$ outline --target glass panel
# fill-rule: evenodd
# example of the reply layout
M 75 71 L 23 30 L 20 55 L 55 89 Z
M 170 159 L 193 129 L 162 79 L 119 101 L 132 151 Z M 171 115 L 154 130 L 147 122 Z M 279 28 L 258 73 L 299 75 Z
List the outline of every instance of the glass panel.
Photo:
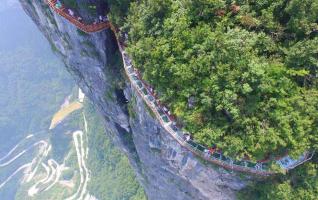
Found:
M 143 87 L 142 83 L 139 81 L 138 80 L 137 85 L 140 89 L 141 88 Z
M 148 91 L 144 88 L 143 87 L 142 92 L 146 95 L 148 95 Z
M 222 155 L 221 161 L 222 160 L 223 161 L 227 161 L 228 160 L 226 156 Z
M 194 147 L 196 148 L 197 146 L 197 144 L 191 140 L 189 140 L 188 143 Z
M 177 132 L 178 130 L 176 126 L 172 125 L 170 125 L 170 127 L 173 131 Z
M 176 131 L 178 136 L 182 138 L 183 138 L 183 133 L 180 131 Z
M 219 153 L 216 153 L 212 154 L 212 157 L 217 159 L 221 159 L 220 158 L 221 155 Z
M 149 101 L 153 102 L 155 100 L 153 96 L 149 95 L 147 97 Z
M 201 145 L 198 145 L 197 149 L 198 147 L 198 151 L 199 150 L 203 152 L 205 151 L 203 150 L 207 149 Z
M 165 114 L 159 107 L 157 110 L 160 115 L 164 115 Z
M 232 162 L 236 165 L 243 166 L 245 166 L 245 165 L 244 161 L 238 160 L 234 160 L 234 162 Z
M 255 163 L 247 162 L 247 167 L 254 168 L 256 164 Z
M 129 67 L 127 70 L 129 74 L 133 73 L 134 72 L 133 68 Z
M 263 170 L 269 170 L 269 164 L 267 163 L 263 163 L 262 168 L 263 166 Z
M 170 122 L 169 121 L 168 117 L 166 116 L 162 116 L 163 121 L 166 123 Z

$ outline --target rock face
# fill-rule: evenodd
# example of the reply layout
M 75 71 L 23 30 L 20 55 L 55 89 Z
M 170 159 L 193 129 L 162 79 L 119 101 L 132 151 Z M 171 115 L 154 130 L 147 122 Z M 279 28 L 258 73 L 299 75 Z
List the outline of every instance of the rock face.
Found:
M 246 185 L 247 181 L 239 178 L 238 174 L 224 170 L 203 161 L 181 146 L 166 132 L 152 115 L 142 100 L 133 89 L 130 84 L 125 78 L 120 56 L 113 33 L 109 30 L 88 35 L 80 31 L 66 20 L 52 12 L 43 0 L 20 0 L 24 9 L 51 43 L 53 48 L 65 63 L 68 69 L 84 92 L 96 106 L 104 118 L 106 132 L 113 140 L 116 145 L 127 155 L 140 183 L 142 184 L 149 199 L 156 200 L 225 199 L 235 199 L 235 193 Z M 127 105 L 125 97 L 130 101 Z

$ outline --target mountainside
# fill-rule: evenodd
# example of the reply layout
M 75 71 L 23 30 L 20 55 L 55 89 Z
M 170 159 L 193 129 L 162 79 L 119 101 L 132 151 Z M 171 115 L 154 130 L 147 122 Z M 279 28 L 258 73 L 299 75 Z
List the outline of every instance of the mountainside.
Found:
M 57 200 L 61 199 L 76 200 L 119 200 L 142 200 L 146 198 L 141 186 L 136 180 L 135 175 L 129 164 L 127 157 L 120 152 L 111 142 L 105 131 L 101 118 L 85 96 L 75 85 L 74 81 L 59 58 L 54 55 L 49 43 L 22 9 L 19 2 L 15 0 L 4 0 L 0 6 L 0 87 L 1 91 L 0 98 L 0 200 Z
M 224 155 L 241 158 L 247 157 L 252 160 L 263 160 L 269 157 L 281 156 L 288 151 L 289 155 L 298 156 L 309 149 L 314 149 L 317 145 L 317 138 L 318 87 L 317 83 L 318 51 L 318 1 L 281 0 L 273 1 L 212 1 L 206 0 L 196 1 L 180 0 L 151 1 L 146 0 L 138 2 L 132 1 L 124 26 L 128 36 L 127 52 L 132 57 L 133 65 L 141 71 L 144 80 L 154 87 L 159 94 L 161 102 L 169 107 L 171 112 L 178 118 L 177 122 L 193 135 L 194 139 L 209 147 L 215 145 L 222 150 Z
M 3 1 L 0 7 L 0 67 L 0 87 L 1 91 L 0 98 L 0 200 L 13 200 L 24 172 L 33 170 L 43 153 L 43 149 L 48 148 L 48 132 L 46 131 L 50 121 L 51 116 L 74 86 L 74 82 L 63 67 L 62 63 L 52 52 L 44 37 L 39 31 L 35 32 L 36 28 L 34 24 L 23 11 L 18 1 Z
M 180 146 L 161 126 L 153 117 L 141 98 L 132 89 L 129 82 L 125 78 L 120 57 L 113 34 L 110 30 L 88 35 L 78 30 L 71 24 L 50 10 L 44 1 L 20 1 L 27 12 L 52 44 L 67 66 L 68 71 L 72 74 L 84 92 L 98 108 L 104 119 L 105 126 L 109 131 L 109 135 L 121 150 L 126 153 L 149 199 L 212 199 L 235 199 L 235 192 L 243 188 L 246 184 L 247 176 L 243 180 L 236 174 L 211 165 L 197 158 L 190 152 Z M 126 105 L 126 98 L 130 102 Z

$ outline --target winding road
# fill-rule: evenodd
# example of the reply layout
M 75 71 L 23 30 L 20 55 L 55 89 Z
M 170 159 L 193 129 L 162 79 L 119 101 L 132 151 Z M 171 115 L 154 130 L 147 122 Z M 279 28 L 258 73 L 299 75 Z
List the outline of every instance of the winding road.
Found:
M 46 141 L 42 140 L 40 141 L 35 143 L 21 152 L 5 163 L 3 163 L 0 167 L 5 167 L 9 165 L 24 154 L 33 148 L 39 146 L 40 149 L 37 156 L 30 162 L 25 164 L 21 166 L 16 170 L 4 181 L 0 184 L 0 189 L 6 185 L 11 179 L 21 171 L 24 170 L 25 175 L 24 180 L 29 181 L 32 179 L 38 168 L 38 166 L 41 162 L 43 158 L 47 156 L 47 148 L 48 144 Z M 9 157 L 12 153 L 14 151 L 10 151 L 7 155 L 6 157 Z M 13 149 L 15 150 L 17 146 L 21 145 L 20 141 Z M 32 171 L 32 166 L 36 166 L 35 167 Z
M 85 149 L 83 139 L 83 131 L 75 131 L 73 134 L 73 138 L 76 150 L 78 163 L 80 172 L 80 184 L 76 192 L 71 196 L 65 199 L 68 200 L 75 200 L 73 199 L 79 200 L 83 199 L 85 195 L 87 192 L 87 186 L 89 179 L 89 171 L 86 165 L 86 163 L 85 161 L 87 149 Z

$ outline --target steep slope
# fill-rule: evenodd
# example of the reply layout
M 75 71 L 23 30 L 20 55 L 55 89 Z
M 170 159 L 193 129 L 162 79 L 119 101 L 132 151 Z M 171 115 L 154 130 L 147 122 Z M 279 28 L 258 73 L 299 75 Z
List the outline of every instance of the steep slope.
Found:
M 88 35 L 78 30 L 64 19 L 53 13 L 43 1 L 28 1 L 20 0 L 24 8 L 57 51 L 67 66 L 68 70 L 76 80 L 84 92 L 98 108 L 102 115 L 110 136 L 119 148 L 126 153 L 149 199 L 235 199 L 235 192 L 241 189 L 246 185 L 246 181 L 240 179 L 236 174 L 219 169 L 198 159 L 190 152 L 180 146 L 160 125 L 153 117 L 141 99 L 131 87 L 129 82 L 124 78 L 122 64 L 113 34 L 110 30 Z M 126 105 L 126 97 L 130 103 Z

